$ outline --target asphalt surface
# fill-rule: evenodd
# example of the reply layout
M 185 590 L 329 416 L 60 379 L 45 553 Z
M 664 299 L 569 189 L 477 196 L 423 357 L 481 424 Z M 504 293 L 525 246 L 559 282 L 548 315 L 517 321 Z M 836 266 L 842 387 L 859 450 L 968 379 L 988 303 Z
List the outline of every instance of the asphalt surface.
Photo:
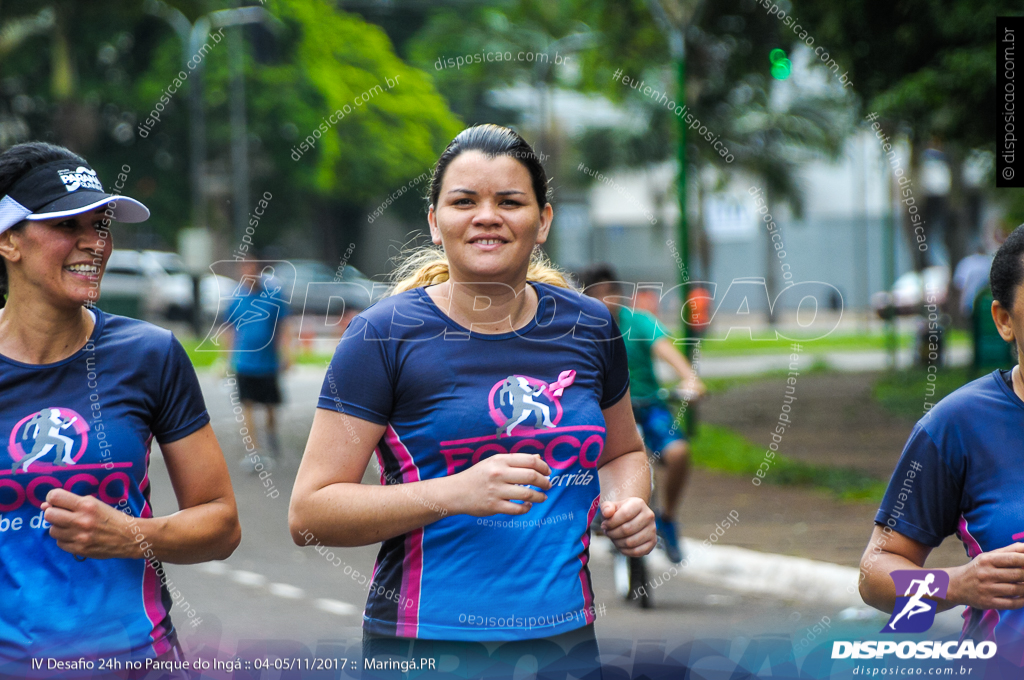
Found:
M 199 374 L 213 425 L 231 469 L 243 532 L 241 545 L 228 560 L 198 565 L 167 565 L 167 573 L 189 606 L 175 606 L 172 616 L 187 654 L 205 658 L 265 655 L 335 657 L 358 656 L 361 637 L 361 616 L 367 593 L 365 586 L 310 548 L 294 546 L 287 528 L 287 506 L 297 467 L 313 417 L 323 375 L 319 368 L 295 367 L 283 381 L 286 402 L 279 410 L 283 458 L 272 472 L 270 488 L 238 464 L 244 449 L 231 404 L 230 389 L 218 375 L 208 371 Z M 819 641 L 826 636 L 848 640 L 875 638 L 885 620 L 865 609 L 743 593 L 688 577 L 685 570 L 651 590 L 654 607 L 646 610 L 614 593 L 611 555 L 604 543 L 596 539 L 592 557 L 598 637 L 610 649 L 631 648 L 645 640 L 660 645 L 697 640 L 729 639 L 735 654 L 741 654 L 747 641 L 758 636 L 789 636 L 794 643 Z M 153 504 L 156 515 L 170 514 L 177 509 L 161 455 L 154 452 L 151 471 Z M 378 546 L 334 549 L 345 565 L 362 574 L 371 574 Z M 959 630 L 959 617 L 951 612 L 940 616 L 929 638 Z M 376 484 L 376 476 L 370 468 L 363 482 Z M 454 580 L 451 596 L 459 597 Z M 185 613 L 194 608 L 194 619 Z M 663 557 L 651 563 L 665 564 Z

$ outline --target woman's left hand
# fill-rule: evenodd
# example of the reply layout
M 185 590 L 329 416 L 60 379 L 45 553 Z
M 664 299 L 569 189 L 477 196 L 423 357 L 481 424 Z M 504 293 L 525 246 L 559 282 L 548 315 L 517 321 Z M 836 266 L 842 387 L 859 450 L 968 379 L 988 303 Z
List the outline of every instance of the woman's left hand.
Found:
M 58 547 L 76 556 L 100 559 L 139 557 L 137 543 L 132 539 L 127 516 L 109 505 L 92 496 L 81 496 L 59 488 L 49 491 L 41 507 L 44 512 L 44 519 L 51 524 L 49 533 L 57 542 Z
M 606 501 L 601 503 L 601 511 L 604 519 L 601 525 L 602 529 L 621 553 L 629 557 L 638 557 L 648 554 L 654 549 L 657 540 L 654 513 L 641 498 L 629 497 L 617 502 Z

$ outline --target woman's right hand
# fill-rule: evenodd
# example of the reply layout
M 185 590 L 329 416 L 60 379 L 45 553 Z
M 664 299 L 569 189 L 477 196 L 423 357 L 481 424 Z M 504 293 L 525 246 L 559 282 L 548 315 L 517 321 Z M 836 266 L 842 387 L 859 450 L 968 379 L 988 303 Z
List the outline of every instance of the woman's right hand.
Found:
M 964 604 L 979 609 L 1019 609 L 1024 607 L 1024 543 L 1015 543 L 1005 547 L 980 554 L 967 564 L 950 570 L 951 577 L 946 599 L 959 604 Z
M 457 502 L 456 513 L 479 517 L 497 514 L 520 515 L 529 511 L 533 503 L 544 502 L 548 495 L 525 485 L 530 485 L 546 491 L 552 487 L 548 477 L 552 471 L 539 455 L 522 453 L 505 454 L 497 454 L 485 459 L 463 471 L 448 478 L 452 486 L 452 496 Z M 519 500 L 523 503 L 513 503 L 512 500 Z

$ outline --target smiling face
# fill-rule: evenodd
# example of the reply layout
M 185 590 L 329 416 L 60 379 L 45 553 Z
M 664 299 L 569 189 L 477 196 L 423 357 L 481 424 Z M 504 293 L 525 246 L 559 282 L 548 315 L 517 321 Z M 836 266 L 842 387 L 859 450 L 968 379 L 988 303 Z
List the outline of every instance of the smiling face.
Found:
M 512 157 L 499 155 L 490 157 L 479 151 L 468 151 L 455 158 L 446 169 L 436 205 L 430 207 L 428 218 L 433 244 L 443 245 L 448 261 L 451 280 L 463 282 L 504 282 L 516 288 L 525 281 L 531 253 L 535 245 L 545 243 L 553 216 L 550 204 L 539 206 L 533 190 L 531 175 L 524 165 Z
M 89 301 L 95 302 L 99 294 L 99 282 L 112 249 L 112 239 L 104 213 L 105 206 L 95 211 L 67 217 L 27 222 L 23 227 L 0 233 L 0 254 L 5 258 L 11 296 L 25 296 L 30 299 L 42 298 L 56 307 L 79 307 Z

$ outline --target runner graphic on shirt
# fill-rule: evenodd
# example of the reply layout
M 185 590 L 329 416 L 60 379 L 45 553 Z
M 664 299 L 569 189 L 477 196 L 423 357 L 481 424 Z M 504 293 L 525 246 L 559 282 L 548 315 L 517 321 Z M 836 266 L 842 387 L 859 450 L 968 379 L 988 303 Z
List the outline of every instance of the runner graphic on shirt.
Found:
M 499 404 L 504 406 L 506 393 L 513 410 L 511 417 L 502 425 L 497 428 L 496 434 L 499 439 L 504 429 L 506 436 L 511 436 L 511 432 L 514 427 L 524 422 L 532 413 L 535 417 L 536 427 L 555 428 L 550 417 L 550 410 L 548 406 L 534 401 L 533 397 L 539 396 L 545 391 L 545 386 L 532 387 L 524 376 L 509 376 L 503 383 L 499 392 Z
M 11 469 L 13 473 L 20 465 L 26 473 L 30 464 L 48 453 L 51 448 L 55 451 L 53 465 L 63 466 L 75 463 L 71 456 L 74 443 L 72 439 L 59 433 L 75 423 L 77 416 L 70 419 L 63 418 L 57 409 L 45 408 L 35 414 L 24 424 L 21 434 L 21 440 L 25 441 L 31 437 L 35 440 L 31 452 L 21 460 L 16 461 Z M 60 451 L 63 446 L 63 455 Z

